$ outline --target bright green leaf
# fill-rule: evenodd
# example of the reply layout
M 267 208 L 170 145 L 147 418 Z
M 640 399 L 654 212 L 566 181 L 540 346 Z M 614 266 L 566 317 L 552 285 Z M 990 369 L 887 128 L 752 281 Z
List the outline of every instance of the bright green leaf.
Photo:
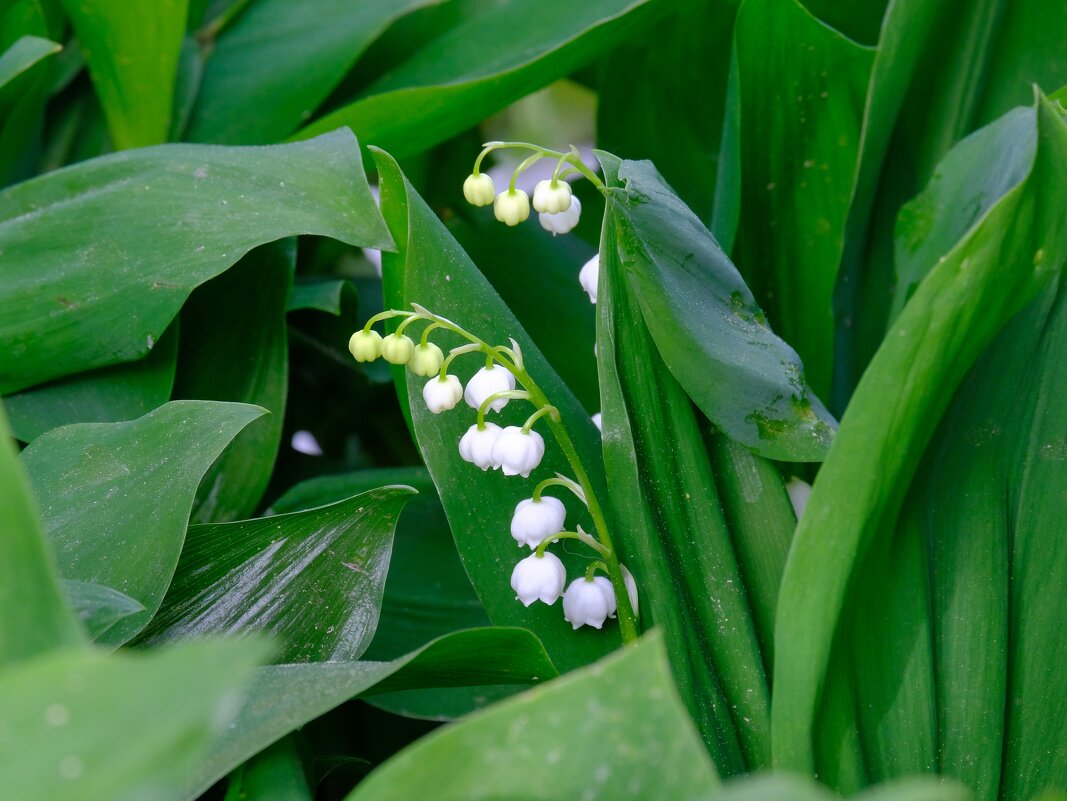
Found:
M 201 401 L 174 401 L 133 422 L 122 423 L 80 424 L 57 429 L 39 437 L 20 456 L 40 503 L 45 531 L 54 548 L 61 577 L 109 586 L 143 604 L 145 611 L 119 621 L 100 640 L 113 646 L 123 643 L 143 628 L 158 608 L 181 553 L 193 497 L 200 480 L 222 450 L 244 426 L 263 413 L 252 406 Z
M 704 797 L 717 785 L 716 775 L 676 695 L 661 642 L 654 634 L 640 643 L 543 687 L 536 688 L 417 741 L 371 774 L 349 797 L 350 801 L 381 801 L 431 797 L 440 801 L 493 801 L 504 798 L 552 801 L 563 798 L 667 798 L 679 801 Z
M 0 394 L 9 392 L 76 371 L 142 357 L 149 352 L 194 287 L 229 268 L 254 246 L 299 233 L 314 233 L 365 246 L 390 248 L 390 238 L 371 197 L 351 133 L 342 131 L 305 143 L 258 148 L 170 145 L 104 157 L 31 180 L 0 193 L 0 249 L 5 255 L 5 280 L 0 291 Z

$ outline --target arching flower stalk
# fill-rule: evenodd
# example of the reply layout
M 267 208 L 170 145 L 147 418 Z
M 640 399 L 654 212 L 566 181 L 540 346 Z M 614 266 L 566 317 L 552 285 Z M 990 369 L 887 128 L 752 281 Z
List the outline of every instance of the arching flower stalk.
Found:
M 638 636 L 636 617 L 637 595 L 631 574 L 619 563 L 603 510 L 559 412 L 526 369 L 518 343 L 492 345 L 445 318 L 413 303 L 412 310 L 388 310 L 372 317 L 350 340 L 350 349 L 358 361 L 371 361 L 379 355 L 394 364 L 407 364 L 415 373 L 429 378 L 422 394 L 431 413 L 438 414 L 456 407 L 462 397 L 476 412 L 475 422 L 458 442 L 459 456 L 484 470 L 499 469 L 506 475 L 528 478 L 542 460 L 546 444 L 534 425 L 540 424 L 548 429 L 568 461 L 574 478 L 557 475 L 538 482 L 530 498 L 517 505 L 510 530 L 519 547 L 530 547 L 534 552 L 518 563 L 510 579 L 518 599 L 528 606 L 536 600 L 552 604 L 562 595 L 567 578 L 561 561 L 546 550 L 551 544 L 570 538 L 587 546 L 595 557 L 585 575 L 570 584 L 564 604 L 565 617 L 576 629 L 583 624 L 601 628 L 606 618 L 618 616 L 623 642 L 633 642 Z M 567 510 L 560 499 L 542 494 L 549 487 L 563 487 L 588 509 L 594 532 L 563 530 Z M 534 409 L 523 425 L 502 428 L 485 419 L 489 413 L 501 411 L 511 401 L 527 401 Z M 448 372 L 453 362 L 466 354 L 478 354 L 486 362 L 464 388 L 458 378 Z M 429 339 L 433 331 L 450 331 L 468 342 L 445 353 Z M 402 318 L 395 331 L 379 340 L 372 328 L 377 322 Z M 424 324 L 419 346 L 405 333 L 412 325 Z M 562 192 L 553 199 L 557 206 L 563 202 Z

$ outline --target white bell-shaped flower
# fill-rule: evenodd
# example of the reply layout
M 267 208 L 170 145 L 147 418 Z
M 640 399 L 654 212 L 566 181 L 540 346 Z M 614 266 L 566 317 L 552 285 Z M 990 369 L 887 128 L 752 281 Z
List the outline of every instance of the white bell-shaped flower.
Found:
M 494 446 L 504 430 L 493 423 L 487 421 L 481 429 L 476 425 L 472 425 L 459 441 L 459 451 L 462 458 L 484 470 L 500 468 L 500 464 L 493 456 Z
M 533 550 L 546 538 L 563 530 L 566 516 L 565 506 L 559 499 L 549 496 L 541 496 L 539 500 L 527 499 L 520 501 L 515 509 L 511 523 L 511 534 L 520 546 L 527 545 Z
M 598 430 L 602 432 L 602 412 L 598 412 L 591 416 L 592 421 Z
M 533 199 L 533 207 L 537 212 L 555 214 L 567 210 L 572 202 L 572 190 L 567 182 L 556 179 L 546 179 L 537 183 L 534 190 Z
M 799 478 L 793 477 L 787 482 L 786 487 L 793 508 L 798 519 L 801 517 L 806 506 L 812 491 L 812 486 Z
M 564 566 L 560 559 L 553 554 L 547 551 L 540 555 L 534 554 L 520 561 L 514 568 L 511 579 L 511 586 L 519 600 L 527 607 L 538 599 L 551 606 L 560 597 L 566 582 L 566 574 Z
M 639 598 L 635 579 L 631 573 L 624 565 L 620 565 L 622 575 L 624 584 L 631 607 L 635 615 L 639 614 Z
M 494 204 L 494 213 L 497 220 L 503 222 L 509 226 L 515 226 L 526 220 L 530 213 L 530 207 L 528 195 L 522 190 L 512 189 L 497 194 Z
M 600 268 L 600 258 L 599 253 L 590 258 L 581 269 L 579 275 L 579 280 L 581 287 L 585 290 L 589 297 L 591 303 L 596 303 L 598 294 L 598 283 Z
M 447 375 L 442 378 L 438 377 L 430 379 L 423 388 L 423 394 L 427 407 L 431 413 L 437 414 L 455 407 L 463 396 L 463 388 L 458 378 L 453 375 Z
M 525 479 L 540 463 L 545 451 L 544 441 L 540 434 L 532 430 L 525 432 L 518 426 L 508 426 L 502 430 L 493 447 L 492 458 L 506 476 L 522 475 Z
M 371 362 L 377 359 L 381 354 L 381 348 L 382 338 L 378 332 L 373 330 L 366 331 L 360 330 L 353 334 L 349 342 L 349 349 L 357 362 Z
M 569 233 L 579 222 L 581 211 L 581 204 L 577 196 L 573 196 L 569 207 L 565 210 L 558 213 L 539 213 L 539 220 L 542 227 L 554 235 Z
M 490 365 L 481 369 L 468 381 L 464 394 L 464 398 L 470 407 L 477 410 L 485 400 L 494 394 L 515 389 L 516 383 L 514 375 L 507 369 L 498 365 Z M 498 398 L 490 404 L 489 409 L 499 412 L 508 404 L 508 398 Z
M 575 630 L 586 624 L 600 630 L 608 617 L 614 614 L 616 607 L 614 592 L 610 581 L 600 575 L 590 580 L 583 577 L 575 580 L 568 586 L 563 598 L 564 619 L 571 624 Z
M 409 362 L 409 368 L 417 375 L 425 377 L 433 376 L 439 372 L 444 360 L 442 349 L 432 342 L 429 342 L 415 346 Z
M 494 183 L 491 177 L 486 173 L 470 174 L 463 183 L 463 194 L 468 203 L 480 207 L 493 204 L 496 193 Z
M 407 363 L 411 357 L 415 347 L 413 342 L 407 335 L 392 333 L 383 338 L 381 344 L 381 355 L 388 362 L 395 365 L 402 365 Z

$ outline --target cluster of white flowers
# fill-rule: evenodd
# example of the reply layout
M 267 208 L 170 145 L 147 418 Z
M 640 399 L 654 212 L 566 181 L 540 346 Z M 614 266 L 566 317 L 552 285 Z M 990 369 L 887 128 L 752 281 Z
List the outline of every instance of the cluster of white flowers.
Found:
M 558 422 L 558 409 L 550 405 L 524 369 L 519 346 L 493 348 L 450 322 L 414 305 L 415 312 L 387 311 L 370 319 L 365 328 L 353 334 L 348 345 L 357 362 L 370 362 L 380 357 L 395 365 L 407 365 L 414 374 L 429 378 L 423 387 L 423 398 L 430 413 L 439 414 L 455 408 L 461 400 L 477 412 L 477 420 L 458 440 L 460 458 L 484 470 L 499 469 L 504 475 L 528 478 L 541 462 L 545 453 L 545 441 L 532 425 L 546 413 Z M 538 600 L 550 605 L 563 595 L 564 618 L 575 628 L 588 624 L 598 629 L 618 611 L 612 582 L 595 572 L 610 572 L 605 561 L 594 561 L 586 574 L 567 585 L 566 571 L 561 559 L 545 550 L 551 543 L 564 539 L 578 539 L 601 555 L 613 559 L 612 550 L 577 526 L 577 531 L 565 531 L 566 508 L 559 498 L 540 494 L 546 486 L 557 484 L 569 488 L 583 503 L 587 499 L 585 487 L 558 475 L 539 483 L 531 497 L 519 502 L 511 519 L 511 535 L 520 547 L 528 547 L 535 552 L 515 565 L 510 581 L 518 599 L 527 606 Z M 538 408 L 522 426 L 500 426 L 484 418 L 492 412 L 500 413 L 512 400 L 529 400 Z M 453 359 L 461 354 L 478 352 L 488 362 L 477 371 L 464 386 L 456 375 L 447 372 Z M 453 349 L 447 357 L 427 336 L 441 326 L 467 337 L 472 343 Z M 382 337 L 370 327 L 378 320 L 396 316 L 406 317 L 395 332 Z M 633 609 L 637 607 L 636 586 L 628 570 L 614 563 L 619 570 Z M 420 319 L 428 323 L 419 345 L 403 332 L 406 327 Z

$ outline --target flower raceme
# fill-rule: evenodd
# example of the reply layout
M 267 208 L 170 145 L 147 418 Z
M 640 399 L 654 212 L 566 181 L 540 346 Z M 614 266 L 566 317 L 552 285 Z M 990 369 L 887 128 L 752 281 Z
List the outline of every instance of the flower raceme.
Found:
M 636 640 L 636 587 L 632 577 L 618 561 L 603 514 L 585 469 L 556 409 L 526 369 L 519 345 L 512 339 L 510 347 L 490 345 L 456 324 L 413 303 L 413 311 L 388 310 L 371 318 L 350 340 L 350 349 L 357 361 L 371 361 L 380 356 L 395 365 L 406 364 L 414 374 L 428 378 L 421 391 L 429 414 L 438 415 L 457 407 L 462 397 L 477 417 L 458 440 L 459 457 L 484 471 L 499 469 L 504 476 L 528 478 L 540 467 L 546 451 L 545 439 L 534 425 L 548 426 L 577 479 L 559 473 L 541 480 L 530 496 L 515 507 L 510 526 L 513 541 L 534 551 L 513 569 L 510 582 L 520 602 L 530 606 L 536 599 L 551 605 L 563 594 L 564 617 L 576 628 L 585 625 L 602 628 L 606 619 L 616 616 L 616 597 L 625 599 L 617 613 L 623 641 Z M 564 539 L 574 539 L 596 554 L 584 577 L 572 583 L 564 595 L 566 572 L 563 563 L 546 548 Z M 593 524 L 591 534 L 578 525 L 575 531 L 563 530 L 568 511 L 561 500 L 541 493 L 550 484 L 565 487 L 585 506 Z M 489 412 L 501 412 L 512 401 L 528 402 L 535 408 L 523 424 L 502 426 L 484 419 Z M 450 369 L 454 361 L 465 354 L 476 354 L 486 362 L 464 385 Z M 466 344 L 451 348 L 447 354 L 429 336 L 441 330 L 466 340 Z M 372 328 L 375 322 L 402 317 L 395 331 L 381 338 Z M 425 323 L 418 346 L 404 331 L 416 323 Z

